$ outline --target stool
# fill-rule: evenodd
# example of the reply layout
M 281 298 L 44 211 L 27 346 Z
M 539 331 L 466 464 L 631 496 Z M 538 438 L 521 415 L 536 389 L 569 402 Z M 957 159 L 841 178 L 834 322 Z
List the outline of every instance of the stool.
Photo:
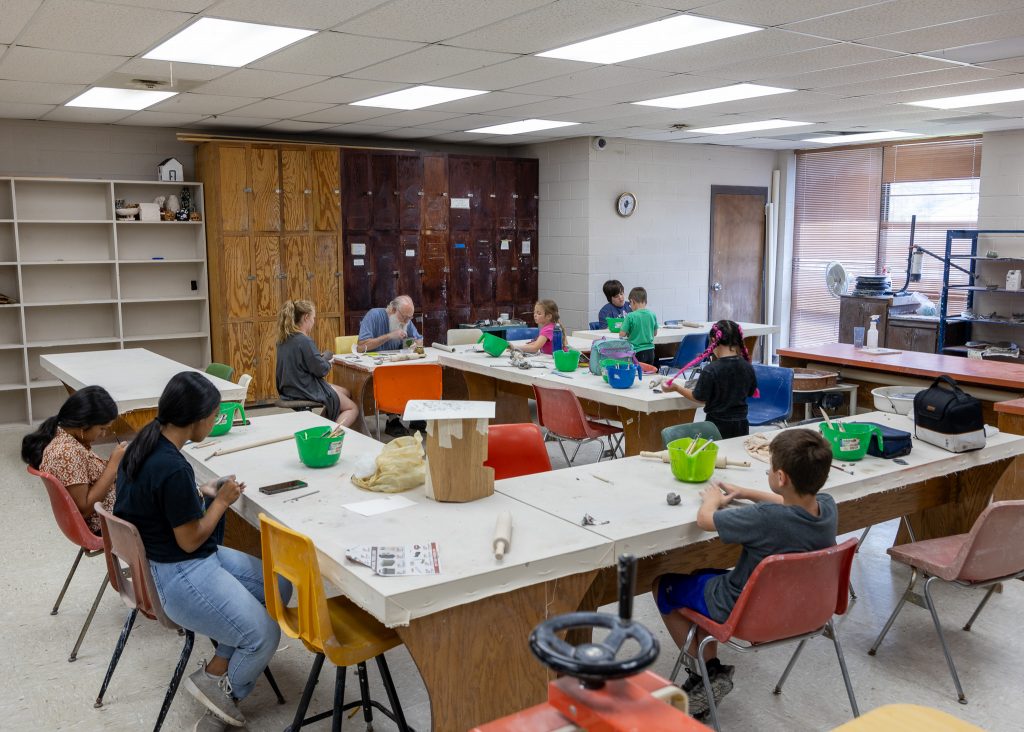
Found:
M 310 411 L 324 406 L 320 403 L 315 401 L 305 400 L 292 400 L 283 398 L 279 398 L 275 403 L 275 407 L 294 410 L 292 411 Z

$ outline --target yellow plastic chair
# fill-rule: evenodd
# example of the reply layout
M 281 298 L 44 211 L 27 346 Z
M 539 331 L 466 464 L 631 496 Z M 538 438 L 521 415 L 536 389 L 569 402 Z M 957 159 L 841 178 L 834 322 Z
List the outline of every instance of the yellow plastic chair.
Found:
M 335 339 L 335 345 L 334 352 L 338 355 L 344 355 L 352 353 L 352 346 L 358 342 L 358 335 L 347 335 L 345 336 L 337 336 Z
M 308 537 L 291 530 L 261 513 L 259 517 L 267 611 L 278 623 L 287 636 L 298 639 L 316 656 L 290 729 L 296 732 L 303 726 L 332 716 L 334 729 L 340 729 L 344 711 L 361 707 L 368 730 L 372 724 L 372 709 L 376 708 L 392 720 L 401 731 L 411 731 L 404 717 L 384 653 L 401 644 L 398 635 L 344 597 L 326 599 L 314 545 Z M 326 657 L 336 666 L 334 709 L 304 718 Z M 391 711 L 370 698 L 366 661 L 372 658 L 376 661 L 390 705 Z M 360 700 L 344 705 L 346 667 L 356 664 L 360 689 Z M 287 607 L 281 598 L 275 574 L 292 582 L 297 603 L 295 608 Z

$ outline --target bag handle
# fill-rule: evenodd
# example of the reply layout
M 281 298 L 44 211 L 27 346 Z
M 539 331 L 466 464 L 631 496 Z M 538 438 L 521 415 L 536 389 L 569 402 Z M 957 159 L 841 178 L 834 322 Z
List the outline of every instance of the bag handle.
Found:
M 950 389 L 958 402 L 968 401 L 971 397 L 962 390 L 954 379 L 947 375 L 941 375 L 933 381 L 932 387 L 939 387 L 944 384 L 950 387 Z

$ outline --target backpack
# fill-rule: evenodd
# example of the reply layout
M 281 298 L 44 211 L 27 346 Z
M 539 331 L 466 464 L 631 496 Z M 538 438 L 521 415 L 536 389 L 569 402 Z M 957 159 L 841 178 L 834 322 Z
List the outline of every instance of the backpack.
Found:
M 981 401 L 961 390 L 954 379 L 944 375 L 937 378 L 930 387 L 917 393 L 914 398 L 914 408 L 915 435 L 918 439 L 956 453 L 984 448 L 986 441 Z
M 620 339 L 602 339 L 594 342 L 592 346 L 589 366 L 591 373 L 602 375 L 601 361 L 607 359 L 619 359 L 636 363 L 635 352 L 628 340 Z

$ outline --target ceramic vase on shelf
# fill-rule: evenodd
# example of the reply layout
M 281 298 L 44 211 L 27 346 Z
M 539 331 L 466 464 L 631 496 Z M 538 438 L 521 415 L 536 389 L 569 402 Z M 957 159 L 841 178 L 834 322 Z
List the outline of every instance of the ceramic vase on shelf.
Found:
M 181 206 L 178 197 L 173 194 L 171 194 L 166 197 L 164 204 L 164 209 L 172 212 L 176 212 Z

